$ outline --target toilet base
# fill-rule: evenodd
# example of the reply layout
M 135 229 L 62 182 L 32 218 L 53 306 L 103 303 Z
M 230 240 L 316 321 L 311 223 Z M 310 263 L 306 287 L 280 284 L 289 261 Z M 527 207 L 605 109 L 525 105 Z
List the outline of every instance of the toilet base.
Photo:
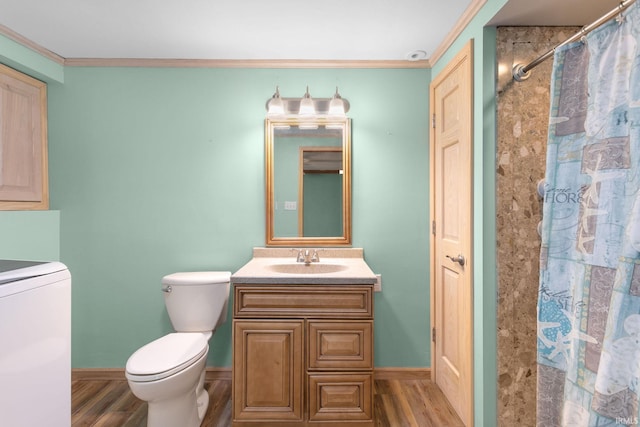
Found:
M 148 403 L 147 427 L 200 427 L 209 403 L 209 395 L 204 388 L 206 352 L 200 359 L 184 371 L 162 380 L 148 383 L 129 381 L 129 385 L 134 395 Z
M 178 426 L 191 427 L 199 427 L 202 421 L 199 417 L 196 402 L 195 392 L 176 398 L 164 401 L 148 402 L 148 408 L 147 427 L 174 427 Z
M 205 371 L 203 370 L 196 389 L 196 402 L 199 422 L 201 423 L 205 415 L 208 408 L 209 402 L 209 397 L 208 392 L 204 389 L 205 375 Z

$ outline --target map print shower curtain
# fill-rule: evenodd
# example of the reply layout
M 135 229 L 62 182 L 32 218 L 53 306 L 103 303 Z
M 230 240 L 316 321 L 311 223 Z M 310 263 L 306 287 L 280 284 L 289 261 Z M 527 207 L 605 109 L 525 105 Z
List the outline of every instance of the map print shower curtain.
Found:
M 640 426 L 639 400 L 640 383 L 640 2 L 636 2 L 624 12 L 622 19 L 613 20 L 589 34 L 581 41 L 556 49 L 551 86 L 551 102 L 543 214 L 540 282 L 538 306 L 538 393 L 537 424 L 541 427 L 570 426 Z

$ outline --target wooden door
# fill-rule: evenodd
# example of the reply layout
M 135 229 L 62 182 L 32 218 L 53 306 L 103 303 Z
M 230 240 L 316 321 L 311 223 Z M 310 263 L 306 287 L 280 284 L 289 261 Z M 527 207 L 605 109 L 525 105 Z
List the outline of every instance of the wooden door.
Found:
M 472 238 L 472 110 L 472 42 L 470 41 L 433 81 L 430 90 L 432 120 L 431 141 L 431 211 L 432 224 L 431 247 L 431 265 L 432 370 L 435 381 L 467 427 L 473 425 L 473 359 L 472 266 L 471 242 Z
M 282 321 L 256 320 L 234 320 L 233 413 L 233 421 L 303 421 L 303 320 Z

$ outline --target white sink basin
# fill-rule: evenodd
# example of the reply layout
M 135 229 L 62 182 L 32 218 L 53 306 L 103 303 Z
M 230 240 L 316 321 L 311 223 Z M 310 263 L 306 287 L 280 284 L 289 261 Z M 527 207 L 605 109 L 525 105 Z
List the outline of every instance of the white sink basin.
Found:
M 319 254 L 321 258 L 319 262 L 314 262 L 309 265 L 296 261 L 299 248 L 254 248 L 253 258 L 232 275 L 232 283 L 239 284 L 313 285 L 317 284 L 350 285 L 376 284 L 377 278 L 363 259 L 363 250 L 359 248 L 323 248 Z
M 288 263 L 286 264 L 275 264 L 267 265 L 265 268 L 276 273 L 295 274 L 297 275 L 302 274 L 319 274 L 334 273 L 347 270 L 348 266 L 340 264 L 322 263 L 313 263 L 306 265 L 303 263 Z

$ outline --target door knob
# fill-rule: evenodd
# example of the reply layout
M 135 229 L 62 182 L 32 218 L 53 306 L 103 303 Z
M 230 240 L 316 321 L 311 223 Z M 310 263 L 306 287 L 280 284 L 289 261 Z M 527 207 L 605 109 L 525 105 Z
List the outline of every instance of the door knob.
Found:
M 465 259 L 463 255 L 459 254 L 458 256 L 453 257 L 449 255 L 446 255 L 446 257 L 450 259 L 453 262 L 460 264 L 460 266 L 464 266 L 465 264 Z

